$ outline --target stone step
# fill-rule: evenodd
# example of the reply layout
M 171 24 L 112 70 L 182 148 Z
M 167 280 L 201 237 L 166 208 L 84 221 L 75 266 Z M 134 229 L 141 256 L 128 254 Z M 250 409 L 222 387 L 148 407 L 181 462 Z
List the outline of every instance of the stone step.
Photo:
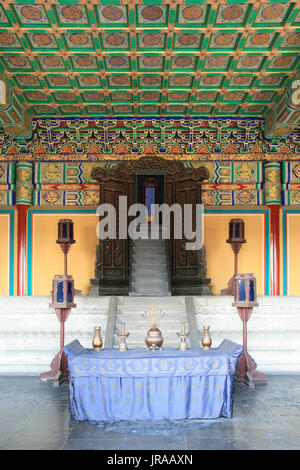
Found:
M 166 264 L 167 262 L 167 257 L 160 254 L 137 254 L 132 257 L 132 264 L 140 264 L 140 266 L 143 266 L 144 262 L 151 262 L 153 265 L 157 263 L 159 264 L 162 263 Z
M 175 296 L 177 297 L 171 296 L 172 297 L 164 296 L 159 296 L 159 297 L 155 299 L 155 305 L 159 307 L 159 306 L 164 305 L 171 305 L 175 306 L 180 305 L 184 306 L 183 308 L 185 309 L 185 297 L 181 296 Z M 133 307 L 133 306 L 142 305 L 147 305 L 150 307 L 154 304 L 150 301 L 152 300 L 147 297 L 134 300 L 129 298 L 131 297 L 123 296 L 118 298 L 118 305 L 127 305 L 127 304 Z
M 161 266 L 165 268 L 166 270 L 167 266 L 167 265 L 165 261 L 162 257 L 158 257 L 154 259 L 150 258 L 146 258 L 143 260 L 133 260 L 131 266 L 133 268 L 137 268 L 137 269 L 146 267 L 150 267 L 149 266 L 156 269 Z
M 137 274 L 142 275 L 153 275 L 153 273 L 159 273 L 168 275 L 168 271 L 166 265 L 163 263 L 159 264 L 157 264 L 154 266 L 151 264 L 141 266 L 137 264 L 133 264 L 131 270 L 131 274 L 133 275 Z
M 134 286 L 137 288 L 142 289 L 145 287 L 160 287 L 162 291 L 167 291 L 168 293 L 168 279 L 166 275 L 164 275 L 160 278 L 152 279 L 148 276 L 140 276 L 136 274 L 132 276 L 131 285 L 133 288 Z
M 150 297 L 154 297 L 159 296 L 163 294 L 166 295 L 170 295 L 171 297 L 171 293 L 158 291 L 158 292 L 153 291 L 148 290 L 150 291 L 141 291 L 143 292 L 131 291 L 129 294 L 129 296 L 134 297 L 142 297 L 146 295 L 147 295 Z
M 136 334 L 143 333 L 150 328 L 152 328 L 150 324 L 145 322 L 143 323 L 138 323 L 126 322 L 125 321 L 126 325 L 125 327 L 127 332 Z M 167 332 L 174 333 L 180 332 L 181 328 L 181 321 L 175 322 L 167 322 L 161 321 L 159 326 L 159 330 L 160 329 Z M 119 322 L 115 324 L 115 333 L 117 333 L 121 332 L 121 323 Z M 188 326 L 186 321 L 186 325 L 185 330 L 188 331 Z
M 168 277 L 167 273 L 162 270 L 158 270 L 153 267 L 152 266 L 152 270 L 146 270 L 146 271 L 140 268 L 136 269 L 135 270 L 132 274 L 131 277 L 133 281 L 135 277 L 137 281 L 139 281 L 143 278 L 149 282 L 149 281 L 154 282 L 160 282 L 164 280 L 168 283 Z
M 133 255 L 138 254 L 152 254 L 150 253 L 156 254 L 154 253 L 161 254 L 161 253 L 164 254 L 166 253 L 165 245 L 162 243 L 161 243 L 154 246 L 153 245 L 149 245 L 148 247 L 141 245 L 134 245 L 132 248 L 132 253 Z
M 141 310 L 137 310 L 136 312 L 131 312 L 125 313 L 118 310 L 117 313 L 116 317 L 116 321 L 128 323 L 128 322 L 133 323 L 140 323 L 145 322 L 145 321 L 141 315 L 145 312 L 145 311 Z M 185 312 L 178 312 L 176 313 L 168 312 L 164 318 L 162 319 L 165 321 L 171 322 L 175 322 L 177 323 L 183 321 L 188 321 L 184 319 L 186 318 Z M 171 318 L 171 320 L 168 319 Z

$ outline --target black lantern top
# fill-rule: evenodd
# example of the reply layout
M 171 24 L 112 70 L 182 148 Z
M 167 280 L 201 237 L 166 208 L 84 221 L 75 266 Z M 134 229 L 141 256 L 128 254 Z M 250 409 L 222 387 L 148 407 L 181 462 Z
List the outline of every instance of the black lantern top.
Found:
M 243 220 L 241 219 L 231 219 L 229 223 L 229 238 L 227 239 L 227 243 L 245 243 L 246 241 L 244 238 L 244 231 L 245 231 L 244 227 L 245 225 Z
M 58 223 L 58 240 L 55 242 L 60 244 L 63 243 L 71 243 L 71 244 L 75 243 L 74 236 L 73 221 L 69 219 L 60 219 Z

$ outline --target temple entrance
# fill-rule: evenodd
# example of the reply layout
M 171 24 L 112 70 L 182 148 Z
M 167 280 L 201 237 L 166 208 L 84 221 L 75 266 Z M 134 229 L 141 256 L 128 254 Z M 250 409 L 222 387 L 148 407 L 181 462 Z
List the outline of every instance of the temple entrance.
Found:
M 206 295 L 211 294 L 209 287 L 210 279 L 206 279 L 206 256 L 205 245 L 200 249 L 186 249 L 187 240 L 184 233 L 180 239 L 174 233 L 174 220 L 170 218 L 168 238 L 163 240 L 165 247 L 161 246 L 139 246 L 129 237 L 119 237 L 119 196 L 127 196 L 128 208 L 135 203 L 143 203 L 150 209 L 151 204 L 166 204 L 169 208 L 175 203 L 181 207 L 182 221 L 184 227 L 184 206 L 189 205 L 196 212 L 196 205 L 201 203 L 201 182 L 209 177 L 206 167 L 189 168 L 179 161 L 150 156 L 128 161 L 123 161 L 111 168 L 95 167 L 92 171 L 92 178 L 99 182 L 100 199 L 101 203 L 113 204 L 116 212 L 116 238 L 100 240 L 96 250 L 95 277 L 91 281 L 95 288 L 99 288 L 99 295 L 128 295 L 133 292 L 132 285 L 133 276 L 138 281 L 142 282 L 139 269 L 145 265 L 143 256 L 148 256 L 151 266 L 154 259 L 161 262 L 164 250 L 167 256 L 163 266 L 155 266 L 156 278 L 159 268 L 164 272 L 167 265 L 167 279 L 159 279 L 158 283 L 165 294 L 170 293 L 174 295 Z M 126 214 L 128 226 L 134 218 Z M 153 216 L 150 210 L 147 231 Z M 121 209 L 123 217 L 126 210 Z M 133 266 L 138 259 L 138 266 Z M 193 214 L 193 231 L 195 229 Z

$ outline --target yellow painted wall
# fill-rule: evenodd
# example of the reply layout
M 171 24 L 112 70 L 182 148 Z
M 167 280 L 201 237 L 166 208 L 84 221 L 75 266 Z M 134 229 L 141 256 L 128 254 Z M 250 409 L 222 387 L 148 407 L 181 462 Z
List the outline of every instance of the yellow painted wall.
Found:
M 10 263 L 10 214 L 0 214 L 0 295 L 6 296 L 9 295 L 9 285 Z
M 300 213 L 298 214 L 287 214 L 287 295 L 300 295 Z
M 59 214 L 33 214 L 33 267 L 32 274 L 33 282 L 32 295 L 49 295 L 51 288 L 51 282 L 54 275 L 63 273 L 63 256 L 60 248 L 55 242 L 57 238 L 57 224 L 60 218 L 72 218 L 74 225 L 76 243 L 72 246 L 68 256 L 68 273 L 73 275 L 76 288 L 81 290 L 83 295 L 87 295 L 90 287 L 89 279 L 94 277 L 95 248 L 98 242 L 96 235 L 97 216 L 92 214 L 69 214 L 64 212 Z M 213 214 L 205 214 L 205 223 L 204 227 L 208 269 L 207 276 L 212 279 L 211 285 L 213 294 L 218 295 L 221 289 L 227 287 L 228 281 L 233 274 L 234 258 L 230 245 L 225 242 L 228 237 L 228 226 L 231 218 L 241 217 L 245 222 L 247 243 L 243 245 L 239 255 L 239 272 L 253 272 L 257 278 L 258 295 L 264 295 L 264 218 L 262 214 L 244 215 L 235 211 L 225 214 L 221 211 Z
M 216 295 L 220 294 L 220 290 L 227 287 L 234 270 L 234 255 L 230 245 L 225 241 L 228 239 L 229 223 L 230 219 L 235 218 L 242 218 L 245 223 L 245 237 L 247 241 L 242 247 L 239 253 L 238 262 L 238 271 L 241 273 L 254 273 L 257 279 L 257 295 L 264 295 L 264 214 L 254 214 L 246 215 L 235 211 L 231 213 L 222 213 L 221 210 L 217 213 L 211 214 L 205 213 L 204 232 L 205 242 L 207 253 L 207 277 L 212 279 L 211 283 L 212 293 Z
M 96 234 L 96 225 L 98 221 L 98 216 L 91 214 L 76 214 L 63 212 L 54 214 L 42 214 L 37 213 L 33 214 L 33 265 L 32 274 L 33 280 L 32 295 L 49 295 L 52 288 L 52 280 L 55 274 L 63 274 L 64 268 L 64 261 L 63 254 L 60 247 L 56 242 L 57 238 L 57 225 L 60 218 L 69 218 L 73 220 L 74 224 L 74 237 L 77 241 L 72 246 L 68 255 L 68 274 L 72 275 L 75 281 L 75 288 L 81 290 L 83 295 L 87 295 L 90 287 L 90 279 L 94 277 L 95 248 L 98 242 Z

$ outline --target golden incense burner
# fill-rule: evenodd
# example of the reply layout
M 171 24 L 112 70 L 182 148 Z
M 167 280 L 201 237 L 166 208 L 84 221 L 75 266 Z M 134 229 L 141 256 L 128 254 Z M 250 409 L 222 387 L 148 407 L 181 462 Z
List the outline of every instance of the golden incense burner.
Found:
M 150 315 L 152 327 L 147 331 L 145 339 L 145 342 L 148 350 L 153 349 L 151 350 L 155 350 L 157 349 L 161 350 L 164 339 L 161 331 L 158 327 L 160 322 L 160 320 L 163 316 L 161 310 L 157 309 L 155 312 L 154 307 L 152 307 Z M 147 315 L 141 315 L 149 321 L 149 314 Z

